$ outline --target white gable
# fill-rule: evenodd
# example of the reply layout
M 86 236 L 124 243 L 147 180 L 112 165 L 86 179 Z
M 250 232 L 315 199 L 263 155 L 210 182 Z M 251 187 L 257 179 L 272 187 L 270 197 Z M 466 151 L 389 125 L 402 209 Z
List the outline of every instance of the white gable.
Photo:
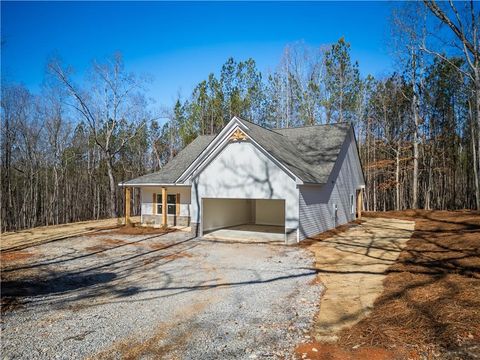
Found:
M 195 174 L 192 180 L 192 222 L 200 222 L 201 216 L 200 204 L 196 205 L 196 199 L 209 198 L 237 198 L 260 199 L 286 199 L 286 228 L 298 228 L 298 191 L 295 180 L 261 150 L 249 141 L 239 141 L 237 142 L 230 142 L 222 148 L 220 152 L 203 167 L 200 172 Z

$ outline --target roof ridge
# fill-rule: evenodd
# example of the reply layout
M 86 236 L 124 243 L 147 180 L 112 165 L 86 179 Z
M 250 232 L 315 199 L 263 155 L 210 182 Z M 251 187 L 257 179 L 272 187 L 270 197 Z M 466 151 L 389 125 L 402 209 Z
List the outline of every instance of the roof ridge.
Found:
M 268 128 L 258 124 L 255 124 L 254 122 L 247 120 L 244 119 L 237 116 L 237 118 L 241 121 L 243 121 L 259 127 L 265 130 L 267 130 L 277 135 L 279 135 L 283 137 L 283 135 L 276 132 L 275 129 Z
M 326 182 L 336 162 L 348 132 L 352 125 L 348 121 L 331 124 L 319 124 L 300 127 L 295 127 L 279 129 L 272 129 L 253 122 L 236 117 L 239 125 L 243 124 L 246 134 L 251 137 L 252 141 L 256 142 L 282 166 L 304 182 L 322 184 Z M 158 184 L 171 184 L 176 183 L 181 175 L 214 140 L 218 138 L 219 134 L 199 134 L 196 138 L 182 149 L 159 170 L 122 183 L 124 186 L 132 185 L 136 186 Z M 330 134 L 333 136 L 302 136 L 312 131 L 316 134 Z
M 330 123 L 309 125 L 290 127 L 280 128 L 269 128 L 253 122 L 252 121 L 241 118 L 238 116 L 235 117 L 242 121 L 249 123 L 267 130 L 279 135 L 283 136 L 284 135 L 278 133 L 277 130 L 300 129 L 305 128 L 330 126 L 346 124 L 348 125 L 352 125 L 352 121 L 343 121 L 334 123 Z
M 305 126 L 286 127 L 282 128 L 272 128 L 272 131 L 276 132 L 278 130 L 300 129 L 304 128 L 317 127 L 321 127 L 338 125 L 345 124 L 351 125 L 353 124 L 349 121 L 345 121 L 341 122 L 325 124 L 305 125 Z

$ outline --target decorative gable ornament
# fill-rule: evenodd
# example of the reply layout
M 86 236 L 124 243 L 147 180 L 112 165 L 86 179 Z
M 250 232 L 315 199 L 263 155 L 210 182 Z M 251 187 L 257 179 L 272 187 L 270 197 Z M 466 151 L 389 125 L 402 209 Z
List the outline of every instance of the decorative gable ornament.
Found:
M 230 140 L 236 142 L 245 141 L 247 140 L 247 136 L 243 131 L 238 128 L 232 133 L 231 137 L 230 135 Z

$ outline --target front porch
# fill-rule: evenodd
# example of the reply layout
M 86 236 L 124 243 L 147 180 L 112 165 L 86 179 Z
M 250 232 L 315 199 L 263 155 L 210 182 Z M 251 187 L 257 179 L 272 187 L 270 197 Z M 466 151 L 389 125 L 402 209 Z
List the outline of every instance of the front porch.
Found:
M 173 185 L 165 186 L 158 185 L 146 186 L 125 187 L 125 224 L 131 224 L 131 194 L 134 187 L 140 190 L 141 211 L 140 218 L 140 223 L 142 226 L 163 227 L 167 226 L 171 227 L 184 229 L 190 226 L 190 203 L 191 193 L 190 186 L 179 186 Z

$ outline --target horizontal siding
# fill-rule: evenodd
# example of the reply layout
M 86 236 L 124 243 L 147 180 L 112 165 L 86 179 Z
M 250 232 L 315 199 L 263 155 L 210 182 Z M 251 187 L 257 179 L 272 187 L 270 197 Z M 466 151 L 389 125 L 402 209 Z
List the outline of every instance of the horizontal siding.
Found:
M 353 205 L 356 210 L 356 198 L 355 193 L 358 188 L 364 184 L 355 141 L 351 133 L 341 150 L 338 160 L 333 170 L 328 183 L 322 186 L 300 186 L 299 197 L 300 239 L 301 240 L 354 220 L 355 218 L 355 212 L 351 212 L 350 194 L 353 194 Z M 334 204 L 337 204 L 337 219 L 334 218 Z
M 190 216 L 191 191 L 191 187 L 167 187 L 167 195 L 180 193 L 180 216 Z M 154 214 L 153 211 L 152 200 L 153 202 L 153 193 L 162 194 L 162 187 L 141 187 L 141 197 L 142 201 L 141 208 L 141 213 L 146 215 L 150 215 Z

